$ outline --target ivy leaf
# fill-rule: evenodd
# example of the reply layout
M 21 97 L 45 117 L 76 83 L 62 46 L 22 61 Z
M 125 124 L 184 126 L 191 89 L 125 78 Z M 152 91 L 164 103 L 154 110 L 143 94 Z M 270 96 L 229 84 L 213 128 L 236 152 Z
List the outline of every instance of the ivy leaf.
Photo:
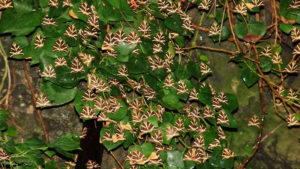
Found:
M 10 113 L 6 110 L 0 110 L 0 130 L 3 130 L 7 129 L 7 125 L 6 120 L 9 114 Z
M 164 89 L 163 88 L 164 94 L 161 100 L 162 104 L 162 105 L 171 110 L 175 110 L 179 109 L 183 107 L 182 103 L 180 102 L 178 97 L 177 94 L 171 92 Z
M 107 2 L 115 8 L 118 9 L 120 9 L 120 0 L 107 0 Z
M 81 100 L 84 93 L 83 91 L 78 91 L 75 96 L 74 102 L 74 106 L 77 113 L 82 112 L 83 106 L 84 106 L 84 102 Z
M 45 164 L 45 169 L 54 169 L 58 168 L 58 166 L 56 162 L 54 161 L 50 161 Z
M 261 36 L 265 35 L 267 29 L 266 28 L 265 24 L 264 24 L 260 22 L 252 22 L 248 25 L 249 27 L 250 33 L 251 33 L 257 36 Z
M 221 155 L 222 153 L 222 149 L 224 148 L 220 147 L 216 147 L 211 154 L 211 158 L 209 159 L 209 163 L 215 168 L 224 168 L 229 169 L 233 168 L 234 160 L 233 158 L 228 158 L 230 159 L 223 160 Z
M 34 138 L 30 138 L 25 141 L 24 144 L 28 146 L 29 147 L 31 148 L 29 149 L 42 149 L 40 148 L 44 149 L 47 149 L 46 144 L 41 140 L 37 138 L 36 138 L 32 137 Z
M 122 105 L 122 108 L 118 109 L 119 110 L 115 113 L 109 113 L 105 114 L 108 115 L 106 116 L 113 120 L 117 121 L 117 122 L 121 121 L 125 116 L 126 118 L 127 112 L 127 107 L 125 103 L 123 102 L 119 103 Z
M 77 87 L 76 87 L 69 89 L 61 87 L 48 81 L 42 80 L 41 80 L 40 84 L 40 88 L 41 90 L 51 102 L 52 106 L 62 105 L 71 101 L 74 99 L 77 92 Z
M 185 69 L 185 67 L 177 62 L 174 62 L 172 66 L 171 64 L 171 70 L 174 72 L 175 78 L 174 80 L 177 81 L 184 79 L 189 79 L 191 75 L 192 74 L 188 71 L 190 70 Z
M 17 131 L 15 126 L 12 126 L 8 128 L 4 133 L 4 135 L 12 137 L 16 137 L 17 135 Z
M 238 22 L 240 23 L 235 24 L 234 29 L 234 31 L 238 38 L 243 39 L 248 33 L 247 25 L 243 22 Z
M 221 103 L 222 106 L 224 110 L 226 110 L 231 113 L 232 112 L 238 108 L 238 101 L 235 95 L 226 93 L 227 94 L 225 94 L 228 101 L 227 104 Z
M 126 43 L 118 43 L 120 44 L 116 47 L 113 48 L 118 52 L 117 60 L 121 62 L 128 62 L 129 58 L 129 56 L 136 46 L 136 44 L 130 45 Z
M 30 34 L 35 28 L 41 24 L 42 18 L 40 12 L 29 12 L 20 16 L 17 16 L 14 12 L 13 10 L 9 10 L 9 12 L 4 12 L 0 21 L 0 34 L 9 33 L 16 36 L 24 36 Z
M 183 34 L 184 29 L 181 26 L 183 22 L 182 21 L 179 15 L 178 14 L 174 14 L 172 15 L 167 18 L 166 19 L 164 22 L 165 26 L 171 30 L 175 31 L 181 34 Z
M 212 97 L 212 94 L 210 89 L 208 85 L 204 86 L 206 87 L 200 89 L 198 93 L 198 98 L 201 103 L 208 105 L 212 105 L 212 99 L 211 101 Z
M 279 26 L 280 29 L 287 34 L 289 34 L 291 32 L 292 28 L 292 26 L 294 25 L 290 24 L 281 23 Z
M 68 134 L 64 135 L 66 136 L 61 137 L 53 143 L 51 144 L 50 142 L 49 147 L 55 148 L 58 148 L 62 150 L 67 151 L 79 150 L 80 148 L 80 141 L 79 136 L 76 136 L 78 135 L 68 133 Z
M 146 142 L 142 144 L 141 147 L 141 152 L 147 157 L 148 157 L 152 154 L 151 153 L 155 151 L 155 146 L 152 144 L 148 142 Z
M 260 56 L 262 57 L 259 57 L 260 64 L 259 64 L 261 68 L 261 69 L 263 72 L 267 72 L 271 71 L 273 63 L 272 65 L 272 63 L 270 58 L 264 56 Z
M 187 68 L 187 69 L 191 75 L 199 80 L 202 80 L 204 76 L 202 76 L 199 63 L 196 63 L 192 61 L 190 61 L 189 63 L 188 61 Z
M 184 168 L 184 164 L 182 152 L 178 151 L 167 151 L 167 164 L 168 168 L 173 169 L 180 169 Z
M 31 12 L 33 10 L 32 1 L 23 1 L 13 0 L 13 4 L 14 8 L 18 14 L 22 14 L 24 13 Z
M 225 26 L 223 26 L 222 29 L 221 35 L 221 39 L 220 40 L 222 41 L 228 39 L 228 38 L 231 33 L 229 28 Z M 214 35 L 216 36 L 212 36 L 213 41 L 215 42 L 219 41 L 219 35 Z
M 255 84 L 258 80 L 260 78 L 247 67 L 245 66 L 242 70 L 241 75 L 242 79 L 248 88 Z
M 103 17 L 108 21 L 119 21 L 123 20 L 122 16 L 120 12 L 120 11 L 112 7 L 111 5 L 106 3 L 106 4 L 102 11 Z
M 131 57 L 126 65 L 127 65 L 129 75 L 130 74 L 137 74 L 144 73 L 148 72 L 150 68 L 148 60 L 146 59 L 142 56 L 137 56 L 135 57 Z
M 124 131 L 126 139 L 123 143 L 124 148 L 127 148 L 133 144 L 136 139 L 136 137 L 132 135 L 129 131 L 126 130 Z
M 216 10 L 216 14 L 215 18 L 219 25 L 220 24 L 221 24 L 223 17 L 223 13 L 224 15 L 224 22 L 226 20 L 228 16 L 227 13 L 224 13 L 223 10 L 219 9 Z
M 111 141 L 103 141 L 102 143 L 105 148 L 109 151 L 110 151 L 118 147 L 123 144 L 124 141 L 119 141 L 115 143 L 114 143 Z M 112 130 L 114 126 L 112 125 L 107 126 L 109 127 L 102 127 L 100 131 L 100 139 L 101 137 L 102 139 L 108 129 L 109 130 L 111 131 Z M 111 134 L 113 134 L 112 131 Z

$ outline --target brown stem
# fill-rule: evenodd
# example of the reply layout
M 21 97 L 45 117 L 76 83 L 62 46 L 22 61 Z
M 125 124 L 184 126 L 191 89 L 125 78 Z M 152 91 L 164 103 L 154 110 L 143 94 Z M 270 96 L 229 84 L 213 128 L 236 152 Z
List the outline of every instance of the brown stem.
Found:
M 242 163 L 243 164 L 239 166 L 239 169 L 244 169 L 245 167 L 248 163 L 253 157 L 256 153 L 258 150 L 262 140 L 262 136 L 264 123 L 265 113 L 265 107 L 263 91 L 262 78 L 260 78 L 258 82 L 260 98 L 261 106 L 261 120 L 260 127 L 258 135 L 255 146 L 254 145 L 254 149 L 250 156 Z
M 187 47 L 182 49 L 185 50 L 198 49 L 202 49 L 214 51 L 226 53 L 232 55 L 236 55 L 238 52 L 237 51 L 235 52 L 224 49 L 214 48 L 202 46 L 193 46 L 191 47 Z
M 116 162 L 117 162 L 121 169 L 125 169 L 124 168 L 120 161 L 116 158 L 115 154 L 111 151 L 110 152 L 111 156 L 113 157 Z
M 46 129 L 45 124 L 42 117 L 40 110 L 41 109 L 37 109 L 36 106 L 36 101 L 34 89 L 31 83 L 28 72 L 27 67 L 25 60 L 23 60 L 23 65 L 25 77 L 26 80 L 31 93 L 31 95 L 34 106 L 36 109 L 37 115 L 39 119 L 43 132 L 44 135 L 44 139 L 47 143 L 49 140 L 48 133 Z
M 262 137 L 261 142 L 261 143 L 269 137 L 274 133 L 275 133 L 275 131 L 279 129 L 281 126 L 285 124 L 285 122 L 283 122 L 281 123 L 268 133 Z
M 201 31 L 208 32 L 209 32 L 209 28 L 201 27 L 197 25 L 194 24 L 192 25 L 193 27 L 194 28 Z
M 281 37 L 278 36 L 278 23 L 277 16 L 276 1 L 274 0 L 272 0 L 271 4 L 272 3 L 271 7 L 272 5 L 272 15 L 274 15 L 273 20 L 274 18 L 274 25 L 275 23 L 274 27 L 275 29 L 274 44 L 274 50 L 277 51 L 277 39 Z M 284 77 L 282 73 L 280 73 L 280 78 L 282 84 L 284 80 Z M 277 63 L 279 71 L 282 72 L 281 69 L 280 63 Z
M 242 49 L 239 44 L 236 38 L 233 27 L 232 18 L 230 17 L 232 17 L 230 12 L 230 8 L 228 4 L 228 0 L 226 0 L 225 4 L 225 8 L 227 8 L 227 12 L 229 23 L 230 29 L 233 36 L 234 42 L 238 51 L 240 52 L 241 48 Z
M 292 105 L 296 105 L 296 103 L 292 102 L 288 102 L 290 101 L 280 95 L 277 90 L 275 90 L 274 86 L 268 79 L 264 74 L 261 69 L 259 65 L 260 64 L 255 63 L 256 67 L 258 71 L 258 73 L 262 79 L 266 82 L 268 86 L 272 91 L 272 92 L 276 97 L 282 101 L 283 105 L 286 110 L 286 111 L 290 113 L 289 111 L 290 111 L 286 103 L 287 102 L 291 103 Z M 256 57 L 257 62 L 258 60 L 258 52 L 256 47 L 255 44 L 252 44 L 252 49 L 253 47 L 255 55 Z M 300 112 L 296 111 L 294 107 L 292 106 L 290 106 L 292 109 L 294 111 L 299 114 L 300 114 Z

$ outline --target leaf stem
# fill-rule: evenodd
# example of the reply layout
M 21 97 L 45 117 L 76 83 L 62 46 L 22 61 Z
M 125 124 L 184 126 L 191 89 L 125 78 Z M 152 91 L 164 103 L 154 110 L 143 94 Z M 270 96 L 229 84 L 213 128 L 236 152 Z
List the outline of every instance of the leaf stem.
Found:
M 179 138 L 177 139 L 181 142 L 182 146 L 183 144 L 185 148 L 190 149 L 191 147 L 186 144 L 181 138 Z
M 31 95 L 34 106 L 36 109 L 37 115 L 40 122 L 41 126 L 43 130 L 44 138 L 44 139 L 47 143 L 49 140 L 48 132 L 47 132 L 45 124 L 43 119 L 41 113 L 40 109 L 36 108 L 36 102 L 35 94 L 34 89 L 30 80 L 27 68 L 26 62 L 27 61 L 23 60 L 23 66 L 25 77 L 26 80 L 31 93 Z

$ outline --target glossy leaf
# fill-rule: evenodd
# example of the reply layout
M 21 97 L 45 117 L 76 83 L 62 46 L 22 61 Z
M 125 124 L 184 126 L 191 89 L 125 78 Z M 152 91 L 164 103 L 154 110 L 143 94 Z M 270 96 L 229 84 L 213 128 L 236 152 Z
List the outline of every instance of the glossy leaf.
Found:
M 117 60 L 121 62 L 128 62 L 129 58 L 130 58 L 129 56 L 136 46 L 136 44 L 130 45 L 126 43 L 119 43 L 119 45 L 118 46 L 114 48 L 118 53 Z
M 292 26 L 294 25 L 290 24 L 281 23 L 279 26 L 280 29 L 287 34 L 289 34 L 291 32 L 292 28 Z
M 31 12 L 24 14 L 20 16 L 15 15 L 15 13 L 11 10 L 9 10 L 2 14 L 2 17 L 0 21 L 0 34 L 9 33 L 16 36 L 22 36 L 27 35 L 33 31 L 37 26 L 41 24 L 42 18 L 40 13 L 38 12 Z
M 184 168 L 184 165 L 182 152 L 178 151 L 167 151 L 167 165 L 169 168 L 176 169 L 180 169 Z
M 251 87 L 253 85 L 258 81 L 259 77 L 254 73 L 247 67 L 244 67 L 241 73 L 241 76 L 243 81 L 246 85 L 247 87 Z
M 248 33 L 247 25 L 243 22 L 238 22 L 240 23 L 235 24 L 234 29 L 235 33 L 237 36 L 237 37 L 241 39 L 245 37 Z
M 50 147 L 57 148 L 58 148 L 62 150 L 67 151 L 79 150 L 80 148 L 80 143 L 79 136 L 72 134 L 69 133 L 65 135 L 66 136 L 61 137 L 56 141 L 54 143 L 50 144 Z
M 73 100 L 74 99 L 77 92 L 77 87 L 75 87 L 71 89 L 64 88 L 54 84 L 48 81 L 42 80 L 40 83 L 40 88 L 43 93 L 45 93 L 46 96 L 50 101 L 52 105 L 53 106 L 57 105 L 61 105 L 69 102 Z
M 183 28 L 180 26 L 182 25 L 182 21 L 179 15 L 178 14 L 174 14 L 170 16 L 164 21 L 164 24 L 167 25 L 165 26 L 171 30 L 175 31 L 181 34 L 183 33 Z
M 270 58 L 262 56 L 263 57 L 259 57 L 260 64 L 259 64 L 261 68 L 261 69 L 263 72 L 267 72 L 271 71 L 273 63 L 272 65 L 272 63 Z
M 260 22 L 252 22 L 248 25 L 249 27 L 250 33 L 255 34 L 253 35 L 261 36 L 265 35 L 266 31 L 266 27 L 265 24 L 264 24 Z
M 228 39 L 228 37 L 229 37 L 231 33 L 229 28 L 225 26 L 223 26 L 222 29 L 221 36 L 220 40 L 222 41 Z M 219 35 L 214 35 L 216 36 L 212 36 L 213 41 L 215 42 L 219 41 Z

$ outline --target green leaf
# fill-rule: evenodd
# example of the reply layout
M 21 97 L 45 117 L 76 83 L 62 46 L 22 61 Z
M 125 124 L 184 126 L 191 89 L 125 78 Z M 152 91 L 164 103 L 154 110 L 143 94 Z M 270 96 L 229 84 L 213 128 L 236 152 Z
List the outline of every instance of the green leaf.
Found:
M 180 102 L 178 96 L 174 93 L 168 92 L 162 97 L 161 102 L 162 100 L 162 105 L 171 110 L 174 110 L 179 109 L 183 107 L 182 103 Z
M 78 135 L 68 133 L 68 134 L 64 135 L 66 136 L 61 137 L 53 143 L 49 145 L 54 148 L 58 148 L 62 150 L 67 151 L 79 150 L 80 148 L 80 141 L 79 136 L 76 136 Z
M 300 115 L 298 114 L 294 114 L 294 115 L 296 119 L 296 120 L 300 121 Z
M 75 87 L 71 89 L 64 88 L 50 82 L 49 81 L 41 80 L 40 84 L 40 88 L 41 90 L 51 102 L 52 106 L 61 105 L 69 102 L 73 100 L 74 99 L 77 92 L 77 87 Z
M 120 0 L 107 0 L 107 2 L 109 2 L 114 8 L 119 9 L 120 9 Z
M 216 14 L 215 18 L 219 25 L 222 21 L 223 18 L 224 22 L 226 20 L 228 16 L 226 12 L 224 14 L 223 10 L 219 9 L 216 10 Z M 224 20 L 223 17 L 223 13 L 224 15 Z
M 185 46 L 185 41 L 184 37 L 180 36 L 179 36 L 174 39 L 176 43 L 177 45 L 178 43 L 178 46 L 182 48 L 183 47 Z
M 232 112 L 238 108 L 238 101 L 236 96 L 232 94 L 225 93 L 225 95 L 228 101 L 227 100 L 227 104 L 221 103 L 222 106 L 224 110 L 226 110 L 231 113 Z
M 184 29 L 181 27 L 183 22 L 182 21 L 179 15 L 178 14 L 174 14 L 166 18 L 166 20 L 164 22 L 165 26 L 171 30 L 175 31 L 181 34 L 183 34 Z
M 184 164 L 183 159 L 182 152 L 178 151 L 167 151 L 167 164 L 168 168 L 173 169 L 182 169 L 184 168 Z
M 130 74 L 136 74 L 145 73 L 149 71 L 150 69 L 149 63 L 147 59 L 144 58 L 144 56 L 134 56 L 136 57 L 131 57 L 126 65 L 127 65 L 129 75 Z
M 0 130 L 4 130 L 8 128 L 7 127 L 6 121 L 9 114 L 10 113 L 6 110 L 0 110 Z
M 259 77 L 254 73 L 247 67 L 246 66 L 242 69 L 241 76 L 243 81 L 246 85 L 247 87 L 251 87 L 253 85 L 258 81 Z
M 272 63 L 270 58 L 264 56 L 260 56 L 259 58 L 260 64 L 259 64 L 261 68 L 261 69 L 263 72 L 267 72 L 271 71 L 273 63 L 272 65 Z
M 109 4 L 106 3 L 105 7 L 103 8 L 101 13 L 102 13 L 104 18 L 108 21 L 119 21 L 123 20 L 122 16 L 119 10 L 118 10 L 114 8 Z
M 83 107 L 85 104 L 86 103 L 81 100 L 84 93 L 83 91 L 78 91 L 76 95 L 75 94 L 74 105 L 75 109 L 77 113 L 80 113 L 82 111 Z
M 174 73 L 175 77 L 174 78 L 175 81 L 178 81 L 184 79 L 189 79 L 191 75 L 192 74 L 188 71 L 190 70 L 185 69 L 185 67 L 177 62 L 174 62 L 172 66 L 171 64 L 171 68 Z M 196 64 L 195 68 L 197 66 Z
M 12 126 L 8 128 L 4 133 L 4 135 L 14 137 L 18 136 L 17 135 L 17 131 L 15 126 Z
M 191 75 L 199 80 L 202 80 L 204 77 L 201 72 L 200 65 L 199 63 L 196 63 L 192 61 L 191 61 L 187 63 L 187 69 Z
M 201 103 L 208 105 L 212 105 L 212 100 L 211 102 L 212 95 L 211 91 L 208 85 L 205 85 L 205 87 L 200 89 L 198 92 L 198 98 Z
M 222 41 L 228 39 L 228 38 L 231 33 L 229 28 L 225 26 L 223 26 L 222 29 L 221 35 L 221 39 L 220 40 Z M 215 42 L 219 41 L 219 35 L 214 35 L 216 36 L 212 36 L 213 41 Z
M 235 24 L 234 29 L 234 31 L 238 38 L 243 39 L 248 33 L 247 25 L 243 22 L 238 22 L 240 23 Z
M 124 132 L 125 134 L 126 139 L 123 143 L 124 148 L 127 148 L 133 144 L 136 139 L 137 138 L 130 133 L 130 132 L 125 130 Z
M 51 158 L 52 157 L 56 154 L 56 152 L 51 150 L 48 150 L 44 152 L 47 156 Z
M 57 169 L 58 167 L 57 163 L 54 161 L 50 161 L 45 164 L 45 169 Z
M 155 147 L 152 143 L 146 142 L 142 144 L 141 147 L 141 152 L 147 157 L 148 157 L 152 154 L 151 153 L 155 151 Z
M 294 25 L 290 24 L 281 23 L 279 26 L 280 29 L 287 34 L 289 34 L 291 31 L 293 26 Z
M 111 141 L 103 141 L 102 143 L 105 148 L 109 151 L 110 151 L 118 147 L 123 144 L 124 141 L 119 141 L 115 143 L 114 143 Z M 100 131 L 100 138 L 103 139 L 104 134 L 105 136 L 106 130 L 110 130 L 111 134 L 113 134 L 111 129 L 115 126 L 111 125 L 113 124 L 109 125 L 109 127 L 102 127 Z
M 252 22 L 248 25 L 249 27 L 250 33 L 255 34 L 253 35 L 261 36 L 265 35 L 267 29 L 266 28 L 265 24 L 264 24 L 260 22 Z
M 13 0 L 13 4 L 14 8 L 15 9 L 17 13 L 21 14 L 25 13 L 30 12 L 33 10 L 32 1 L 28 1 L 28 0 L 27 1 Z
M 214 148 L 213 152 L 211 154 L 211 158 L 209 160 L 210 164 L 215 168 L 222 168 L 231 169 L 233 168 L 234 160 L 233 158 L 228 158 L 230 159 L 223 160 L 221 155 L 222 153 L 222 147 L 216 147 L 218 148 Z
M 120 43 L 119 44 L 116 48 L 115 46 L 114 48 L 118 53 L 117 60 L 121 62 L 128 62 L 129 58 L 129 56 L 136 46 L 136 44 L 130 45 L 126 43 L 122 43 L 124 42 Z
M 31 148 L 29 149 L 38 149 L 42 148 L 45 149 L 47 148 L 45 143 L 41 140 L 37 138 L 33 137 L 34 138 L 30 138 L 25 141 L 24 144 L 28 146 L 29 147 Z
M 33 31 L 37 26 L 41 24 L 42 18 L 40 13 L 38 12 L 31 12 L 18 16 L 12 11 L 8 12 L 4 12 L 0 21 L 0 34 L 9 33 L 16 36 L 22 36 L 27 35 Z
M 109 118 L 118 122 L 120 121 L 125 117 L 126 117 L 128 110 L 126 104 L 124 102 L 120 102 L 120 103 L 122 106 L 122 108 L 118 109 L 119 110 L 115 113 L 106 113 L 107 117 L 109 117 Z

